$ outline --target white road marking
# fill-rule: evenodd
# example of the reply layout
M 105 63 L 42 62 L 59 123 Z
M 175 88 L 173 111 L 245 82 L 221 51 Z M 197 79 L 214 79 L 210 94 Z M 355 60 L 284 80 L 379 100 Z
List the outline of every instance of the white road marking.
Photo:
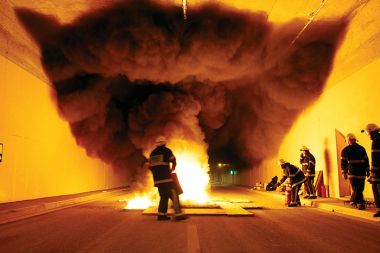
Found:
M 187 253 L 200 253 L 201 251 L 197 230 L 195 224 L 188 224 L 187 229 Z

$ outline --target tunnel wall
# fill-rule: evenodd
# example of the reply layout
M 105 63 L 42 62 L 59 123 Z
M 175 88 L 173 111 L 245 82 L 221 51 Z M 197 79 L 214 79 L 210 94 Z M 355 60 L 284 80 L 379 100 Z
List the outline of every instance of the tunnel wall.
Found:
M 71 135 L 68 124 L 59 117 L 51 92 L 50 86 L 0 55 L 0 113 L 1 117 L 0 132 L 0 143 L 3 143 L 3 158 L 0 164 L 0 202 L 6 202 L 77 193 L 125 186 L 129 181 L 128 176 L 114 170 L 99 160 L 90 158 L 86 155 L 85 151 L 76 144 L 74 139 Z
M 252 168 L 255 172 L 250 182 L 269 181 L 275 175 L 281 176 L 281 170 L 276 163 L 278 159 L 283 158 L 298 166 L 300 153 L 299 148 L 303 145 L 308 146 L 316 158 L 317 162 L 316 169 L 324 171 L 324 182 L 328 185 L 330 197 L 340 197 L 339 187 L 340 167 L 338 163 L 340 156 L 336 146 L 335 129 L 345 135 L 350 132 L 356 135 L 361 145 L 365 147 L 367 154 L 371 159 L 371 142 L 368 136 L 360 132 L 370 122 L 380 124 L 380 79 L 379 75 L 380 65 L 380 21 L 376 18 L 380 10 L 380 3 L 372 0 L 352 17 L 347 34 L 335 58 L 334 67 L 321 97 L 301 114 L 283 141 L 276 156 L 264 162 L 260 168 Z M 373 198 L 370 184 L 366 183 L 364 194 L 366 198 Z

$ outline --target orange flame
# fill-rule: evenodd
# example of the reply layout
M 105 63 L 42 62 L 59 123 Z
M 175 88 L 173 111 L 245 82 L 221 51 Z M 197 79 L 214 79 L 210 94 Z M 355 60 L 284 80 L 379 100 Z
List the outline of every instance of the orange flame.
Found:
M 199 143 L 192 141 L 180 139 L 174 139 L 169 142 L 167 146 L 173 151 L 177 161 L 177 166 L 175 170 L 184 193 L 180 197 L 181 201 L 202 204 L 208 202 L 210 198 L 208 194 L 209 186 L 209 177 L 208 173 L 209 169 L 208 160 L 207 149 L 205 144 Z M 144 209 L 156 205 L 155 194 L 152 190 L 151 192 L 140 194 L 142 195 L 136 194 L 134 198 L 128 201 L 128 205 L 124 209 Z
M 151 206 L 155 206 L 156 204 L 154 200 L 154 194 L 151 192 L 147 193 L 144 193 L 140 195 L 141 194 L 135 194 L 135 197 L 132 199 L 128 200 L 128 202 L 124 209 L 133 209 L 137 210 L 141 209 L 145 209 Z
M 177 165 L 176 172 L 184 193 L 181 196 L 182 199 L 188 202 L 204 203 L 208 201 L 209 177 L 208 170 L 209 172 L 208 157 L 206 151 L 206 147 L 202 144 L 186 140 L 177 140 L 179 139 L 171 141 L 168 146 L 172 149 L 177 161 Z

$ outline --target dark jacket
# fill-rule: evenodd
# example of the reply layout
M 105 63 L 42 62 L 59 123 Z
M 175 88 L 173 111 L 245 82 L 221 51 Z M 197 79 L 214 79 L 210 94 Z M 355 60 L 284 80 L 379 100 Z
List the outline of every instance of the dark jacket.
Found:
M 352 178 L 365 179 L 366 175 L 369 171 L 369 162 L 367 154 L 363 146 L 355 143 L 347 146 L 341 151 L 341 170 L 342 174 L 347 174 L 348 178 Z
M 301 154 L 300 162 L 302 166 L 302 172 L 307 176 L 315 176 L 315 164 L 316 164 L 314 156 L 309 152 L 306 152 L 306 155 Z
M 286 163 L 282 165 L 283 172 L 283 176 L 279 182 L 279 184 L 281 184 L 288 178 L 289 178 L 291 186 L 294 187 L 297 185 L 302 184 L 306 180 L 305 176 L 299 168 L 289 163 Z
M 371 182 L 373 182 L 380 183 L 380 133 L 378 132 L 376 132 L 371 134 L 372 143 L 371 150 Z
M 176 164 L 176 159 L 173 154 L 171 150 L 163 145 L 157 147 L 152 151 L 150 155 L 149 162 L 150 169 L 153 173 L 154 185 L 157 186 L 161 184 L 166 184 L 174 182 L 170 175 L 171 174 L 171 170 L 170 163 L 174 164 L 173 165 L 173 169 L 175 168 Z

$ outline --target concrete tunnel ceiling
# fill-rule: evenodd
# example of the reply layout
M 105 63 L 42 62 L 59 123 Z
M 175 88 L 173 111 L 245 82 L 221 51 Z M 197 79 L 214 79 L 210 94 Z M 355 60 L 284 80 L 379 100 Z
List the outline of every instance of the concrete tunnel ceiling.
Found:
M 162 134 L 172 138 L 195 140 L 206 144 L 211 162 L 220 161 L 232 163 L 241 168 L 249 168 L 275 154 L 281 141 L 299 114 L 321 95 L 326 81 L 332 68 L 335 53 L 344 37 L 351 17 L 366 1 L 345 1 L 342 7 L 335 1 L 245 1 L 188 1 L 188 19 L 183 21 L 181 1 L 106 1 L 99 5 L 99 1 L 35 1 L 7 0 L 5 6 L 6 11 L 1 14 L 2 26 L 2 54 L 50 84 L 54 89 L 59 114 L 67 121 L 78 144 L 84 148 L 90 156 L 97 157 L 118 169 L 140 166 L 145 151 L 152 147 L 152 138 Z

